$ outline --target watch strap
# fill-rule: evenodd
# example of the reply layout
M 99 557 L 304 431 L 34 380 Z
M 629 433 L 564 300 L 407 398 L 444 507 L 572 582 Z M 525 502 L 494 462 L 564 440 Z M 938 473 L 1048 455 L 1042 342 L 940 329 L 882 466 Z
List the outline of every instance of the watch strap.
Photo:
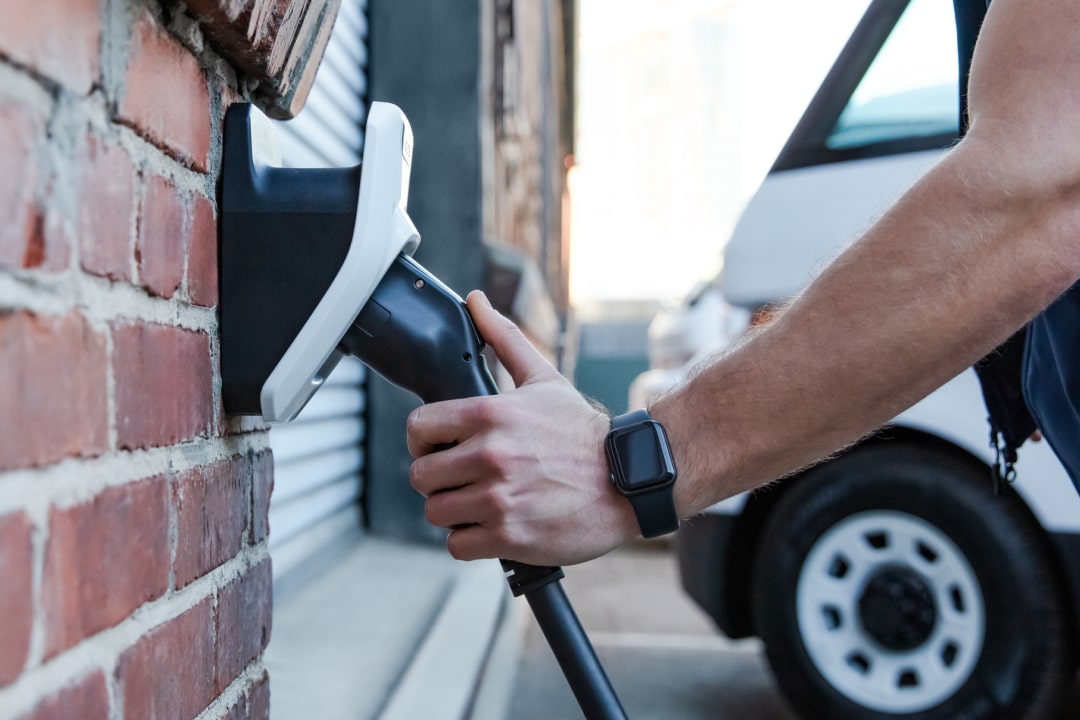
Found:
M 611 429 L 618 429 L 653 420 L 646 409 L 640 409 L 631 412 L 616 416 L 611 419 Z
M 680 528 L 675 508 L 672 487 L 670 485 L 627 496 L 634 509 L 643 538 L 654 538 L 674 532 Z

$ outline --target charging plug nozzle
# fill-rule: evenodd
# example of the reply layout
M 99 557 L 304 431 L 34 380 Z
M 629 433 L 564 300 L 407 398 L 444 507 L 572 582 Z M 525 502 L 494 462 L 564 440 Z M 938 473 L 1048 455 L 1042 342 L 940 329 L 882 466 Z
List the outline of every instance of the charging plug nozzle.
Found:
M 339 349 L 356 357 L 391 383 L 413 393 L 426 403 L 458 398 L 497 394 L 497 389 L 481 352 L 484 346 L 460 297 L 412 258 L 402 254 L 395 260 L 357 316 L 339 344 Z

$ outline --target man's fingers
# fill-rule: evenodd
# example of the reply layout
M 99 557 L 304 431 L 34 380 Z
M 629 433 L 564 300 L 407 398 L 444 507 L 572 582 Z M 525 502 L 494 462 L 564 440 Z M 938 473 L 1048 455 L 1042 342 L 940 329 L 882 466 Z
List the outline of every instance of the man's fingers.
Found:
M 496 518 L 497 508 L 492 507 L 487 492 L 476 485 L 467 485 L 459 488 L 435 493 L 427 497 L 425 504 L 425 516 L 429 523 L 438 527 L 452 528 L 477 524 L 491 524 Z
M 438 452 L 432 452 L 417 458 L 410 466 L 409 477 L 411 485 L 424 497 L 429 497 L 439 492 L 479 482 L 498 475 L 497 459 L 491 454 L 482 451 L 475 442 L 466 441 L 459 445 L 443 448 Z
M 413 410 L 407 418 L 406 431 L 407 449 L 412 457 L 417 458 L 425 456 L 446 445 L 454 444 L 459 433 L 445 418 L 446 412 L 436 406 L 423 405 Z M 430 411 L 435 408 L 434 416 Z
M 498 557 L 490 548 L 491 531 L 479 525 L 474 525 L 454 530 L 449 535 L 446 542 L 448 551 L 453 558 L 460 560 L 474 560 Z
M 484 398 L 468 398 L 468 399 L 444 401 L 420 406 L 411 412 L 407 420 L 407 444 L 409 452 L 415 459 L 461 442 L 490 424 L 489 416 L 491 412 Z
M 467 306 L 480 335 L 486 343 L 492 347 L 503 366 L 507 369 L 517 387 L 533 382 L 559 375 L 557 371 L 535 348 L 512 321 L 500 314 L 493 308 L 483 292 L 475 290 L 468 295 Z
M 465 485 L 468 481 L 454 473 L 452 469 L 448 470 L 447 466 L 453 464 L 452 449 L 445 452 L 430 454 L 414 460 L 409 469 L 409 478 L 411 486 L 424 497 L 428 498 L 440 492 Z

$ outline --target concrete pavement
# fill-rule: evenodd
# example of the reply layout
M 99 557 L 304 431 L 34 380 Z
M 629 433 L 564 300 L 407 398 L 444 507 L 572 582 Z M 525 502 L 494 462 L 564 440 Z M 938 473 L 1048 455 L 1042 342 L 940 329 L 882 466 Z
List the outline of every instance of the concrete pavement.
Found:
M 708 618 L 681 592 L 673 553 L 665 543 L 641 543 L 587 564 L 568 568 L 564 586 L 603 663 L 631 720 L 795 720 L 795 716 L 784 708 L 764 660 L 761 645 L 755 640 L 733 642 L 719 635 Z M 527 613 L 527 637 L 507 720 L 576 720 L 583 717 L 532 617 Z

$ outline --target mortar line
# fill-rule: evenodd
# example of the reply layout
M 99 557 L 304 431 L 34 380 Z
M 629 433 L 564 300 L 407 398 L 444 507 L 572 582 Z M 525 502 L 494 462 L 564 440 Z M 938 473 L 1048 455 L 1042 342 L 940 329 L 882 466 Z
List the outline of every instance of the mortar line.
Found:
M 256 682 L 260 680 L 267 674 L 261 653 L 256 659 L 252 661 L 230 685 L 204 710 L 193 720 L 220 720 L 247 695 L 247 691 L 255 686 Z
M 50 466 L 13 470 L 0 474 L 0 515 L 23 509 L 35 522 L 42 523 L 51 506 L 68 507 L 90 500 L 102 491 L 173 471 L 184 472 L 252 452 L 257 453 L 270 446 L 264 432 L 215 438 L 203 438 L 173 446 L 143 450 L 110 452 L 96 458 L 68 458 Z
M 127 283 L 113 283 L 106 279 L 71 270 L 59 273 L 32 270 L 0 274 L 0 307 L 16 310 L 26 310 L 42 316 L 63 316 L 76 309 L 98 329 L 113 320 L 128 319 L 211 333 L 217 330 L 216 308 L 189 305 L 174 299 L 157 298 L 145 293 L 142 289 Z

